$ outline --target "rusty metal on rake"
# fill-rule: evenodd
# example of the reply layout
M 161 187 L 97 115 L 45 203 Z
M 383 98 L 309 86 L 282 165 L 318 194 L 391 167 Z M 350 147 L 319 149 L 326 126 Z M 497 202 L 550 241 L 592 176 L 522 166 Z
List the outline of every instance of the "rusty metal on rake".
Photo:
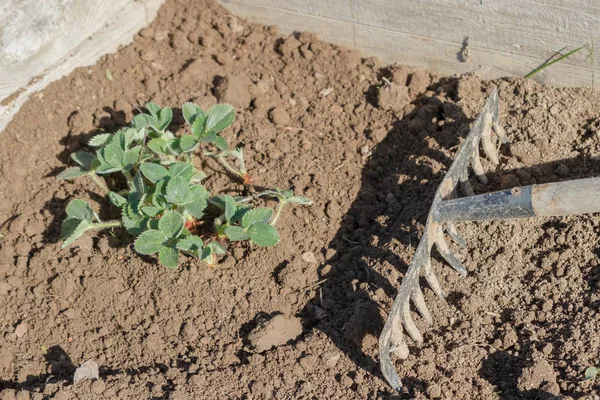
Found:
M 386 380 L 394 389 L 399 390 L 402 384 L 393 364 L 391 353 L 404 360 L 409 352 L 403 333 L 403 327 L 414 342 L 421 343 L 423 339 L 411 316 L 411 301 L 419 313 L 428 324 L 432 325 L 432 317 L 426 305 L 419 283 L 420 276 L 424 277 L 433 291 L 443 300 L 445 295 L 432 269 L 430 258 L 434 245 L 442 257 L 462 276 L 466 276 L 467 271 L 458 258 L 451 252 L 445 239 L 445 233 L 463 248 L 466 244 L 451 222 L 460 221 L 490 220 L 544 216 L 559 216 L 600 212 L 600 177 L 520 187 L 475 196 L 468 180 L 469 166 L 482 183 L 488 183 L 481 163 L 479 150 L 480 146 L 492 164 L 498 165 L 499 157 L 491 135 L 493 131 L 502 143 L 510 143 L 499 121 L 499 103 L 497 89 L 490 96 L 437 190 L 428 216 L 424 232 L 403 280 L 379 340 L 381 370 Z M 457 198 L 459 187 L 467 197 Z

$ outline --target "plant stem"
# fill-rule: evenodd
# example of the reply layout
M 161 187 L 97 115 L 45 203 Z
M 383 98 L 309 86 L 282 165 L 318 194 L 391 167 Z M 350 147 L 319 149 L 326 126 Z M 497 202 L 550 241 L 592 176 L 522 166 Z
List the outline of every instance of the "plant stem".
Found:
M 234 168 L 226 161 L 224 157 L 220 156 L 218 156 L 217 159 L 228 171 L 238 176 L 243 178 L 243 174 L 239 171 Z
M 89 175 L 92 180 L 102 189 L 108 194 L 110 191 L 106 185 L 95 172 L 90 172 Z
M 114 221 L 108 221 L 94 224 L 93 223 L 89 229 L 95 229 L 95 230 L 111 228 L 122 226 L 122 222 L 117 220 L 112 220 Z
M 273 227 L 276 224 L 279 218 L 284 207 L 287 202 L 285 201 L 280 200 L 277 208 L 276 213 L 273 219 L 270 223 Z
M 130 172 L 128 171 L 122 171 L 122 172 L 126 179 L 129 185 L 131 185 L 133 181 L 133 178 Z

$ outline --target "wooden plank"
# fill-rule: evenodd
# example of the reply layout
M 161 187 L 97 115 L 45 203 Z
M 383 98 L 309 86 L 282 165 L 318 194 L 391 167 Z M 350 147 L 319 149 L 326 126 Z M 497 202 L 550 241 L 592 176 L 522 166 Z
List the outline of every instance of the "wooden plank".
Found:
M 322 39 L 360 51 L 365 56 L 377 55 L 388 62 L 398 62 L 450 75 L 475 71 L 487 79 L 509 76 L 523 76 L 560 51 L 564 53 L 583 45 L 588 46 L 572 56 L 538 73 L 535 77 L 539 82 L 556 86 L 583 86 L 596 87 L 595 74 L 600 68 L 600 57 L 590 57 L 590 47 L 599 41 L 597 27 L 600 17 L 600 4 L 591 0 L 552 0 L 546 1 L 522 0 L 491 1 L 393 0 L 219 0 L 222 4 L 232 12 L 256 22 L 278 25 L 285 34 L 295 31 L 309 31 L 317 33 Z M 460 58 L 465 38 L 469 38 L 469 62 L 463 62 Z
M 41 2 L 37 0 L 4 0 L 4 4 L 0 1 L 2 12 L 0 12 L 0 133 L 3 130 L 30 95 L 43 89 L 47 84 L 64 76 L 77 67 L 94 64 L 102 55 L 116 51 L 119 46 L 129 43 L 137 32 L 153 20 L 163 0 L 48 0 Z

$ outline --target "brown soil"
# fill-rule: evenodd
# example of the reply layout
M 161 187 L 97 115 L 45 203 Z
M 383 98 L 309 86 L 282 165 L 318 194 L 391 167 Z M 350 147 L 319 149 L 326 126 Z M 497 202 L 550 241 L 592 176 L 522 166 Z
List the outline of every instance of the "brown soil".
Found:
M 32 98 L 1 136 L 0 159 L 0 308 L 0 388 L 5 399 L 129 399 L 394 398 L 379 374 L 376 338 L 414 250 L 435 189 L 493 85 L 473 77 L 445 78 L 402 67 L 387 67 L 304 33 L 283 38 L 275 28 L 249 24 L 208 1 L 168 0 L 156 20 L 127 46 L 90 67 L 79 69 Z M 600 364 L 599 216 L 576 217 L 460 224 L 469 246 L 458 251 L 470 273 L 464 280 L 435 258 L 434 265 L 449 296 L 446 304 L 424 289 L 436 322 L 426 330 L 425 344 L 411 346 L 410 358 L 397 364 L 411 399 L 545 399 L 560 395 L 597 400 L 600 381 L 580 382 L 586 367 Z M 58 233 L 67 201 L 77 197 L 90 199 L 104 217 L 116 216 L 91 181 L 58 182 L 56 176 L 69 162 L 68 154 L 83 147 L 91 135 L 102 130 L 114 131 L 132 117 L 134 106 L 149 100 L 175 107 L 192 100 L 205 107 L 222 100 L 241 108 L 227 138 L 246 144 L 249 168 L 262 186 L 290 186 L 314 200 L 314 207 L 289 209 L 280 222 L 283 242 L 275 249 L 234 248 L 215 270 L 183 256 L 178 270 L 167 270 L 151 258 L 137 256 L 125 232 L 103 233 L 61 251 Z M 502 165 L 491 172 L 488 186 L 474 185 L 479 192 L 518 185 L 594 176 L 600 174 L 599 93 L 586 89 L 554 89 L 523 80 L 493 81 L 500 89 L 502 120 L 514 144 L 502 150 Z M 75 368 L 91 358 L 100 365 L 100 380 L 71 384 Z M 217 171 L 207 185 L 236 194 L 242 186 L 232 185 L 216 164 L 203 166 Z M 106 80 L 107 67 L 115 80 Z

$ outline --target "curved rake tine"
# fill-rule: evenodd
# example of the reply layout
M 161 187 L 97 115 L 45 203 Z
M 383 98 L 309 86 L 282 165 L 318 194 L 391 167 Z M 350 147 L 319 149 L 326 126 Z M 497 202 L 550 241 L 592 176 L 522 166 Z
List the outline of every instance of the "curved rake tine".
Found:
M 460 186 L 462 190 L 466 196 L 473 196 L 474 192 L 470 183 L 468 180 L 468 177 L 466 171 L 461 175 L 459 180 Z
M 465 248 L 466 246 L 466 240 L 457 232 L 456 228 L 453 223 L 447 223 L 446 226 L 446 231 L 456 244 L 457 243 L 460 247 Z
M 402 321 L 405 328 L 407 332 L 413 341 L 419 343 L 423 342 L 423 338 L 420 332 L 416 326 L 412 318 L 410 310 L 410 302 L 407 302 L 404 306 L 402 312 Z
M 475 174 L 481 183 L 485 184 L 489 183 L 486 175 L 485 174 L 478 152 L 476 151 L 472 156 L 471 162 L 473 170 Z
M 435 243 L 437 248 L 439 252 L 442 256 L 448 263 L 454 269 L 460 274 L 464 277 L 467 275 L 467 271 L 460 260 L 450 251 L 446 242 L 444 238 L 441 236 L 437 238 Z
M 419 285 L 415 285 L 411 294 L 411 298 L 416 307 L 420 314 L 426 321 L 430 326 L 433 322 L 432 317 L 426 305 L 424 297 Z
M 428 283 L 430 287 L 434 292 L 440 299 L 445 299 L 445 294 L 439 282 L 432 269 L 430 260 L 427 260 L 426 264 L 423 267 L 423 275 Z

